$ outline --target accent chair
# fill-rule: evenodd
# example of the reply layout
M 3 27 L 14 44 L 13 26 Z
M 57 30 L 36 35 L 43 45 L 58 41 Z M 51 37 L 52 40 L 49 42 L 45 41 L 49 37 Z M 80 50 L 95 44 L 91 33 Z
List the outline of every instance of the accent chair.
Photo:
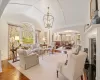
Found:
M 79 80 L 77 79 L 81 80 L 78 78 L 82 78 L 80 77 L 84 74 L 83 73 L 85 62 L 87 55 L 85 52 L 79 52 L 79 54 L 77 55 L 73 54 L 69 54 L 68 57 L 69 57 L 68 60 L 67 65 L 63 64 L 65 63 L 59 63 L 57 67 L 57 78 L 58 76 L 58 72 L 59 72 L 65 77 L 67 78 L 65 79 L 72 80 Z

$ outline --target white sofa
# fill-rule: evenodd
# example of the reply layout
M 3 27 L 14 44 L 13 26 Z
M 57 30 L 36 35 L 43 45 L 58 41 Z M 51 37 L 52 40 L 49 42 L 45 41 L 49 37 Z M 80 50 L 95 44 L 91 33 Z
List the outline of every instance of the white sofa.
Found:
M 44 52 L 45 54 L 45 50 L 41 48 L 39 44 L 34 44 L 32 45 L 31 46 L 31 50 L 34 54 L 34 52 L 38 54 L 38 55 L 42 55 L 42 59 L 43 57 Z
M 58 76 L 58 72 L 59 72 L 69 80 L 77 80 L 83 75 L 83 71 L 85 62 L 87 55 L 85 52 L 79 52 L 79 54 L 77 55 L 73 54 L 69 54 L 68 62 L 66 66 L 64 63 L 59 63 L 57 67 L 57 78 Z
M 27 54 L 27 51 L 23 49 L 18 49 L 17 52 L 19 55 L 20 61 L 20 65 L 23 69 L 27 69 L 38 64 L 39 64 L 39 59 L 37 54 L 36 53 L 32 54 Z
M 32 44 L 31 47 L 32 52 L 39 52 L 41 49 L 42 48 L 38 45 L 40 44 Z

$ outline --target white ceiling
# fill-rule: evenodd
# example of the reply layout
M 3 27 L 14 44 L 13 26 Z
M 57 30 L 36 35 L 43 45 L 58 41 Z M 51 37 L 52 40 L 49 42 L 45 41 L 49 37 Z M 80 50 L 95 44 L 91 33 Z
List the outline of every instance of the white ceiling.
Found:
M 88 23 L 89 17 L 89 0 L 10 0 L 9 4 L 7 6 L 4 11 L 3 16 L 2 14 L 2 18 L 6 19 L 8 21 L 18 23 L 26 21 L 29 22 L 27 21 L 34 20 L 30 22 L 34 23 L 32 24 L 39 24 L 40 27 L 44 28 L 43 21 L 43 15 L 47 12 L 47 8 L 48 6 L 50 7 L 50 11 L 54 17 L 55 20 L 54 21 L 53 29 L 63 28 L 65 27 L 69 27 L 71 25 L 76 25 L 74 26 L 78 25 L 83 24 L 83 25 Z M 36 25 L 34 26 L 38 27 Z M 28 18 L 23 18 L 26 17 Z M 25 20 L 26 19 L 28 20 Z

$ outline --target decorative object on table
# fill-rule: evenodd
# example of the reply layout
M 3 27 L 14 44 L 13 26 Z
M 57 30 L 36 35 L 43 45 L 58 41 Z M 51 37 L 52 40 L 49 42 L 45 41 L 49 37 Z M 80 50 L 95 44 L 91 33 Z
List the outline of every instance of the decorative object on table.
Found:
M 88 48 L 84 48 L 84 52 L 88 53 Z
M 68 43 L 69 44 L 65 46 L 67 50 L 68 49 L 72 49 L 72 44 Z
M 52 14 L 50 14 L 49 9 L 51 8 L 48 7 L 47 15 L 46 13 L 43 17 L 43 19 L 45 28 L 48 28 L 49 32 L 49 46 L 50 44 L 50 28 L 52 28 L 54 20 L 54 16 L 53 18 Z
M 17 51 L 18 47 L 16 47 L 15 49 L 14 44 L 12 44 L 12 49 L 11 47 L 12 54 L 13 62 L 19 61 L 17 58 Z
M 43 43 L 45 44 L 41 44 L 41 45 L 43 49 L 47 48 L 47 44 Z
M 91 26 L 91 24 L 100 24 L 100 20 L 99 11 L 99 7 L 98 2 L 99 4 L 98 0 L 91 0 L 90 3 L 90 16 L 91 22 L 89 26 Z
M 12 56 L 13 62 L 19 61 L 17 58 L 17 50 L 19 47 L 19 36 L 15 36 L 14 39 L 14 43 L 13 41 L 12 46 L 10 50 L 12 52 Z M 16 46 L 17 47 L 14 46 L 15 44 Z

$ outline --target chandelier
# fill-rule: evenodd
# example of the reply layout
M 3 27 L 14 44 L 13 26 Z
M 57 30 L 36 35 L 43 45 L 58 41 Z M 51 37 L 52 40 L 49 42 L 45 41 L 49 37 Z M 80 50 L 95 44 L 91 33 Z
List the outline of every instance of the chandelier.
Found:
M 54 18 L 49 12 L 49 6 L 48 9 L 47 14 L 44 15 L 43 18 L 45 28 L 49 28 L 48 29 L 52 28 L 54 20 Z

